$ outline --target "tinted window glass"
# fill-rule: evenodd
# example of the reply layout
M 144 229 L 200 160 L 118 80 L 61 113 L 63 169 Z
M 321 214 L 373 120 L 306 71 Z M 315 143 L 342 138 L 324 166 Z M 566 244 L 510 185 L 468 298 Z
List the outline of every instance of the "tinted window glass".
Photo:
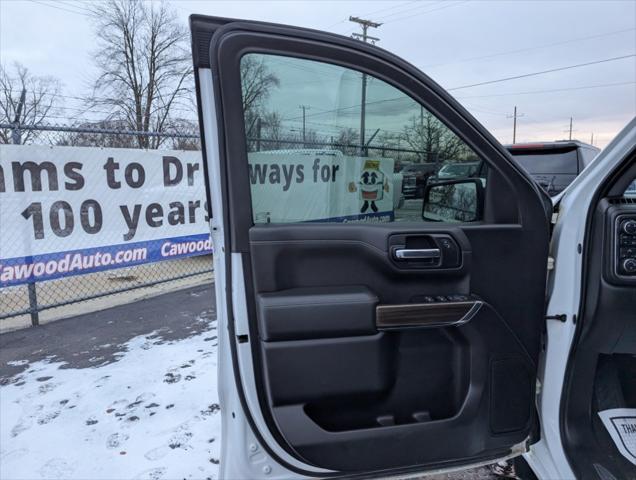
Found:
M 578 159 L 576 149 L 567 151 L 535 150 L 534 151 L 522 150 L 523 153 L 513 150 L 511 152 L 516 161 L 527 171 L 532 174 L 578 174 Z
M 454 173 L 450 169 L 444 179 L 477 175 L 482 161 L 462 140 L 428 110 L 396 88 L 378 79 L 354 70 L 320 62 L 264 54 L 246 54 L 241 61 L 243 101 L 254 223 L 320 221 L 335 222 L 424 221 L 422 199 L 427 185 L 439 179 L 443 170 L 455 165 L 466 166 Z

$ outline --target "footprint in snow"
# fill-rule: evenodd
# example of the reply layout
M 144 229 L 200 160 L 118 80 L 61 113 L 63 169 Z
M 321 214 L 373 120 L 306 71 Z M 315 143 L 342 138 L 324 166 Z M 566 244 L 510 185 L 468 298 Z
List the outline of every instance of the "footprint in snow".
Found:
M 38 414 L 44 409 L 44 405 L 35 405 L 29 413 L 21 415 L 17 422 L 11 430 L 11 437 L 14 438 L 21 434 L 23 432 L 31 428 L 33 424 L 33 421 Z
M 152 461 L 156 461 L 161 459 L 167 455 L 170 451 L 169 447 L 165 445 L 152 449 L 145 453 L 144 456 L 147 460 Z
M 213 414 L 219 411 L 220 410 L 220 406 L 218 404 L 214 403 L 208 406 L 205 410 L 201 410 L 201 414 L 205 416 L 208 416 Z
M 31 428 L 32 422 L 33 424 L 32 419 L 28 419 L 25 421 L 19 422 L 15 424 L 15 425 L 11 430 L 11 437 L 15 438 L 16 437 L 30 428 Z
M 135 476 L 133 480 L 159 480 L 163 478 L 166 472 L 166 468 L 160 467 L 159 468 L 155 468 L 143 471 Z
M 51 383 L 46 383 L 38 387 L 38 394 L 43 395 L 50 392 L 55 389 L 58 385 Z
M 54 458 L 49 460 L 40 468 L 38 472 L 40 476 L 46 479 L 68 479 L 73 474 L 74 468 L 62 458 Z
M 87 426 L 91 426 L 97 424 L 98 422 L 98 421 L 93 415 L 86 420 L 86 424 Z
M 127 407 L 128 409 L 132 409 L 152 399 L 156 396 L 154 393 L 150 392 L 144 392 L 136 397 L 135 401 L 130 403 Z
M 25 448 L 21 448 L 13 450 L 0 454 L 0 462 L 5 464 L 10 461 L 15 461 L 20 459 L 29 454 L 29 450 Z
M 106 444 L 107 448 L 111 449 L 115 449 L 119 447 L 129 439 L 129 435 L 122 433 L 117 432 L 112 434 L 107 437 Z
M 37 423 L 40 425 L 45 425 L 49 423 L 60 415 L 61 411 L 52 411 L 54 412 L 50 412 L 46 413 L 38 418 Z
M 120 407 L 125 405 L 129 402 L 125 399 L 120 399 L 113 402 L 107 407 L 106 411 L 107 413 L 111 413 L 115 411 Z
M 194 436 L 190 431 L 184 429 L 189 427 L 185 424 L 177 428 L 180 430 L 185 430 L 181 433 L 177 433 L 173 435 L 170 439 L 168 443 L 168 447 L 173 450 L 178 449 L 189 450 L 193 448 L 189 443 L 190 439 Z
M 177 374 L 171 372 L 167 372 L 163 381 L 170 384 L 176 383 L 180 381 L 181 379 L 181 375 L 177 373 Z

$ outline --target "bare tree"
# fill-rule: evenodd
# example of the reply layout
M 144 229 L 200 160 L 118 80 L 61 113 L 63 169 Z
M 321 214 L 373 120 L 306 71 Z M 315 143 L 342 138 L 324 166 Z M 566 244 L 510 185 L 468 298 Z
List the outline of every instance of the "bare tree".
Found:
M 359 150 L 359 133 L 357 129 L 347 127 L 340 130 L 338 136 L 336 140 L 336 148 L 342 151 L 346 155 L 355 155 Z
M 270 150 L 274 150 L 282 148 L 283 133 L 282 132 L 282 117 L 278 112 L 274 111 L 274 112 L 267 113 L 262 116 L 262 124 L 263 128 L 262 135 L 263 139 L 267 141 L 265 144 L 266 149 Z
M 131 130 L 163 132 L 178 117 L 183 115 L 184 110 L 192 110 L 192 68 L 188 41 L 189 37 L 184 26 L 180 24 L 174 11 L 165 2 L 145 2 L 141 0 L 110 0 L 91 4 L 92 15 L 95 23 L 98 45 L 94 60 L 100 72 L 95 84 L 91 106 L 105 106 L 113 111 L 109 119 L 121 119 Z M 158 148 L 162 137 L 150 137 L 141 135 L 136 139 L 140 148 Z
M 279 80 L 277 76 L 269 70 L 262 56 L 254 55 L 247 55 L 242 58 L 240 70 L 241 76 L 243 107 L 247 137 L 254 136 L 257 117 L 262 116 L 263 102 L 269 95 L 272 88 L 279 85 Z
M 4 65 L 0 65 L 0 123 L 10 123 L 19 126 L 37 126 L 45 123 L 48 117 L 53 113 L 56 106 L 60 103 L 59 96 L 61 89 L 61 84 L 59 80 L 48 76 L 33 76 L 24 65 L 15 62 L 11 72 Z M 35 137 L 37 132 L 33 130 L 18 130 L 20 135 L 14 136 L 16 129 L 0 129 L 0 143 L 12 143 L 16 140 L 20 143 L 27 143 Z
M 58 137 L 54 145 L 65 146 L 97 147 L 116 148 L 135 148 L 137 144 L 136 137 L 131 135 L 125 135 L 117 133 L 104 133 L 121 131 L 126 129 L 126 124 L 121 120 L 114 119 L 91 122 L 82 122 L 74 126 L 78 128 L 78 131 L 66 132 L 62 132 Z
M 246 111 L 261 106 L 262 101 L 268 96 L 271 88 L 275 86 L 279 86 L 279 80 L 277 76 L 271 72 L 265 63 L 264 58 L 256 55 L 246 55 L 241 61 L 241 75 L 243 99 L 243 109 Z
M 402 133 L 402 139 L 407 143 L 408 147 L 421 152 L 418 156 L 418 160 L 426 162 L 447 161 L 463 161 L 468 160 L 471 155 L 471 151 L 460 138 L 441 122 L 431 113 L 423 110 L 419 116 L 417 115 L 412 116 L 409 124 L 404 127 Z

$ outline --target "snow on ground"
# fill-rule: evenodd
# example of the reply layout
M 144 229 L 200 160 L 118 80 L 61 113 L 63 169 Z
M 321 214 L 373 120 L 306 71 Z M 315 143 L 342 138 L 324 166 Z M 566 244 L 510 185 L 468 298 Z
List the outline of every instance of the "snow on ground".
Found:
M 216 377 L 217 350 L 216 321 L 204 332 L 184 339 L 167 342 L 156 332 L 135 337 L 123 345 L 117 361 L 90 368 L 59 368 L 65 363 L 40 361 L 31 364 L 11 382 L 0 387 L 0 479 L 198 479 L 217 478 L 220 446 L 220 421 Z M 15 360 L 16 366 L 26 361 Z

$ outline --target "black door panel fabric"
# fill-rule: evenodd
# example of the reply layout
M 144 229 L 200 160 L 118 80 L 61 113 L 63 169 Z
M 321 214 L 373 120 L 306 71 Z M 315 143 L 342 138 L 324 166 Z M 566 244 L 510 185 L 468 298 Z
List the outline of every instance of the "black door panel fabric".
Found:
M 529 312 L 540 316 L 542 311 L 531 312 L 530 306 L 517 305 L 527 291 L 520 289 L 519 278 L 531 283 L 540 269 L 530 265 L 510 246 L 522 242 L 520 228 L 513 226 L 486 226 L 447 230 L 462 248 L 462 266 L 456 269 L 402 269 L 391 260 L 389 240 L 393 235 L 414 235 L 414 231 L 366 225 L 310 225 L 254 226 L 250 232 L 251 256 L 257 305 L 293 305 L 302 296 L 308 303 L 297 306 L 295 322 L 291 311 L 285 311 L 288 328 L 274 337 L 270 329 L 280 327 L 280 318 L 266 308 L 258 308 L 262 373 L 274 419 L 285 439 L 303 459 L 312 464 L 341 471 L 388 468 L 421 463 L 442 463 L 454 458 L 477 457 L 495 453 L 526 438 L 531 425 L 539 329 L 523 328 Z M 484 306 L 464 325 L 446 328 L 408 329 L 386 332 L 374 330 L 369 305 L 406 304 L 428 297 L 446 297 L 469 292 L 484 301 Z M 475 269 L 475 258 L 489 253 L 489 248 L 500 252 L 499 261 Z M 311 308 L 311 329 L 307 323 L 306 308 Z M 359 318 L 359 308 L 365 308 L 366 322 Z M 430 232 L 420 227 L 418 235 Z
M 286 463 L 275 454 L 278 446 L 305 463 L 347 475 L 415 470 L 482 461 L 506 455 L 533 432 L 536 370 L 544 325 L 544 300 L 549 231 L 548 210 L 537 186 L 515 165 L 504 148 L 438 85 L 409 64 L 383 50 L 339 36 L 285 26 L 196 16 L 191 18 L 195 69 L 213 78 L 224 208 L 222 212 L 225 240 L 224 258 L 226 265 L 227 297 L 230 336 L 234 335 L 232 283 L 232 261 L 241 258 L 247 304 L 249 335 L 238 335 L 230 341 L 238 389 L 243 396 L 236 343 L 249 342 L 256 382 L 246 387 L 258 397 L 260 412 L 246 411 L 248 419 L 261 414 L 277 446 L 260 440 L 273 458 L 299 474 L 308 473 Z M 268 223 L 269 216 L 253 211 L 249 156 L 251 124 L 246 124 L 241 91 L 241 58 L 253 53 L 321 62 L 373 79 L 371 85 L 385 82 L 431 115 L 488 167 L 484 177 L 483 216 L 473 223 L 424 222 L 419 211 L 401 223 Z M 378 328 L 376 311 L 380 308 L 437 303 L 452 321 L 393 322 L 398 328 Z M 395 249 L 429 253 L 432 260 L 409 260 L 396 256 Z M 349 158 L 371 156 L 362 145 L 355 154 L 342 153 Z M 203 103 L 198 86 L 199 111 L 212 107 Z M 294 153 L 316 154 L 304 145 Z M 309 78 L 299 84 L 319 83 L 322 78 Z M 391 190 L 390 175 L 386 175 L 385 193 Z M 284 148 L 269 153 L 283 156 Z M 352 184 L 349 193 L 360 187 Z

